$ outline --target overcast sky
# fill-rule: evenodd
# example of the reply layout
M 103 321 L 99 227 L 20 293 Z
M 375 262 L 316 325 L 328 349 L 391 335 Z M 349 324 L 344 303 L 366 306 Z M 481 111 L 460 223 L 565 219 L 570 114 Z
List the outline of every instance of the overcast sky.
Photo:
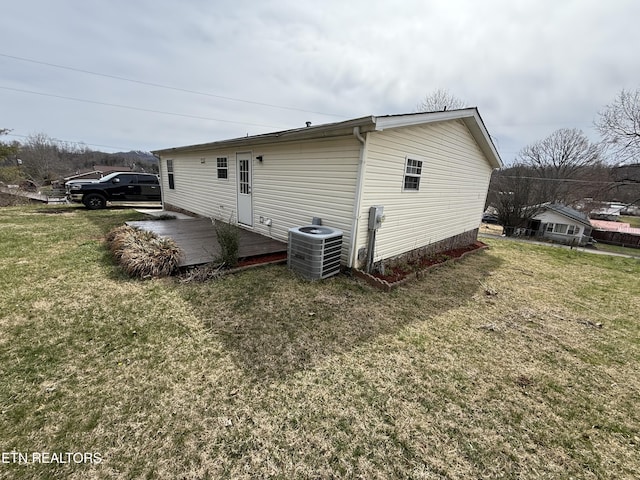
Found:
M 413 112 L 421 98 L 438 88 L 444 88 L 479 109 L 504 161 L 510 163 L 520 149 L 560 128 L 581 128 L 593 141 L 598 138 L 591 125 L 599 110 L 621 90 L 640 87 L 640 62 L 636 51 L 640 43 L 640 2 L 636 0 L 398 0 L 394 1 L 274 0 L 264 1 L 190 0 L 186 1 L 150 0 L 22 0 L 1 3 L 0 17 L 0 127 L 13 129 L 14 138 L 40 132 L 60 140 L 81 142 L 102 151 L 147 150 L 206 142 L 303 126 L 306 120 L 319 124 L 365 116 Z

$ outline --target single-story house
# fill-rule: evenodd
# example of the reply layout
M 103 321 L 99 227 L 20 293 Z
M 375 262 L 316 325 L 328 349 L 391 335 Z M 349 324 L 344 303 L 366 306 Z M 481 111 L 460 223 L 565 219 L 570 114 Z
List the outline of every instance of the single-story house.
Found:
M 553 203 L 547 203 L 539 206 L 539 211 L 529 222 L 528 229 L 530 229 L 533 235 L 543 237 L 559 243 L 580 245 L 584 245 L 591 240 L 592 226 L 588 217 L 584 214 L 572 208 L 565 205 Z
M 74 174 L 64 177 L 63 181 L 78 180 L 86 180 L 99 179 L 111 173 L 118 172 L 124 172 L 131 171 L 131 167 L 127 166 L 116 166 L 94 165 L 92 170 L 88 170 L 76 171 Z
M 373 259 L 377 262 L 430 246 L 442 250 L 470 244 L 476 240 L 492 170 L 503 166 L 500 157 L 476 107 L 449 111 L 381 116 L 368 116 L 351 120 L 215 142 L 153 151 L 159 160 L 163 202 L 165 208 L 238 223 L 242 227 L 272 238 L 287 241 L 289 228 L 310 224 L 315 216 L 323 224 L 343 231 L 341 262 L 348 267 L 360 267 L 365 259 L 369 235 L 369 211 L 372 206 L 384 206 L 384 221 L 376 236 Z
M 625 204 L 608 202 L 603 202 L 599 208 L 595 208 L 590 212 L 589 217 L 592 219 L 617 222 L 620 218 L 621 212 L 626 206 Z

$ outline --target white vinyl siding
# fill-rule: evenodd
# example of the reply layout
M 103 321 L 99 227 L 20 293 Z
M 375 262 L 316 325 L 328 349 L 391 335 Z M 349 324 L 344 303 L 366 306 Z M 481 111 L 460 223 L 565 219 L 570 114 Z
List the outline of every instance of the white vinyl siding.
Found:
M 361 144 L 352 135 L 344 137 L 253 146 L 249 148 L 238 148 L 238 152 L 252 151 L 252 173 L 253 231 L 283 241 L 288 241 L 288 228 L 310 224 L 313 217 L 321 217 L 324 225 L 340 229 L 344 231 L 342 261 L 347 263 L 352 221 L 356 179 Z M 164 202 L 198 214 L 228 221 L 230 217 L 236 218 L 236 168 L 234 160 L 228 162 L 228 182 L 220 182 L 217 177 L 218 157 L 235 158 L 236 152 L 207 151 L 205 164 L 201 164 L 202 153 L 173 156 L 176 179 L 176 190 L 163 190 Z M 259 222 L 260 218 L 271 219 L 271 227 Z M 262 162 L 255 160 L 258 155 L 264 157 Z
M 177 207 L 184 209 L 202 216 L 218 218 L 227 220 L 231 218 L 235 220 L 236 202 L 235 183 L 217 181 L 217 156 L 225 156 L 230 158 L 231 154 L 218 152 L 214 155 L 206 155 L 202 164 L 203 153 L 173 155 L 173 163 L 175 182 L 175 189 L 171 190 L 167 188 L 166 179 L 162 177 L 163 201 Z M 234 162 L 229 162 L 229 176 L 235 175 L 235 169 Z
M 347 263 L 351 232 L 356 180 L 360 149 L 360 143 L 352 136 L 338 138 L 255 147 L 254 151 L 263 157 L 263 162 L 253 161 L 253 172 L 254 231 L 284 241 L 288 240 L 288 228 L 310 224 L 313 217 L 321 217 L 324 225 L 340 229 L 344 232 L 342 248 L 342 262 Z M 259 222 L 260 217 L 273 220 L 270 228 Z
M 375 260 L 392 257 L 423 246 L 478 228 L 484 206 L 492 168 L 462 121 L 449 121 L 438 123 L 393 129 L 367 134 L 367 154 L 356 249 L 366 246 L 368 209 L 373 205 L 384 205 L 385 221 L 377 234 Z M 414 158 L 422 160 L 419 191 L 398 188 L 403 185 L 407 158 Z

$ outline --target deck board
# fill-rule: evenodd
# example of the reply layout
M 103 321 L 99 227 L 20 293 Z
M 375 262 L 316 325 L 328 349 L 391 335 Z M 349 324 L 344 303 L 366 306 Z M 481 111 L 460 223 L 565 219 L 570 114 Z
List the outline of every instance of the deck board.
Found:
M 188 266 L 206 263 L 213 261 L 220 255 L 220 248 L 211 219 L 201 218 L 190 219 L 138 221 L 127 222 L 128 225 L 156 233 L 160 236 L 172 238 L 185 254 L 179 266 Z M 287 252 L 287 244 L 239 227 L 239 257 L 242 258 L 283 252 Z

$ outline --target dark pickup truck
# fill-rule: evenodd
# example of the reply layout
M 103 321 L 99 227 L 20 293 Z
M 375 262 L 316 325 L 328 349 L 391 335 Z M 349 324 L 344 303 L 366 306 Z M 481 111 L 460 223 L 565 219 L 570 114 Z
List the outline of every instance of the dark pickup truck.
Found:
M 99 180 L 85 183 L 75 183 L 67 185 L 66 190 L 67 197 L 72 201 L 82 203 L 89 209 L 100 209 L 105 208 L 107 202 L 157 202 L 161 200 L 161 191 L 158 176 L 153 174 L 122 172 L 115 172 L 104 177 Z

